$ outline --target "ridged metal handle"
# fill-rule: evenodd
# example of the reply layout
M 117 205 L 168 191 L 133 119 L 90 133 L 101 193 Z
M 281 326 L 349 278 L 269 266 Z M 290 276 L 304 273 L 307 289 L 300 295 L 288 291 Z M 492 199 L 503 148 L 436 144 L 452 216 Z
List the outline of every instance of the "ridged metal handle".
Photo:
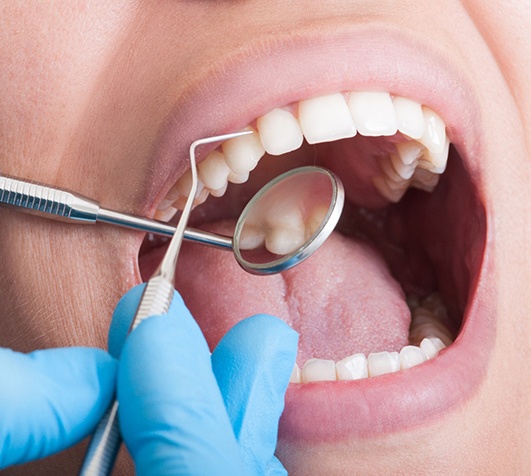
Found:
M 54 215 L 58 217 L 79 221 L 95 222 L 97 218 L 99 210 L 99 205 L 95 202 L 69 192 L 2 176 L 0 176 L 0 203 L 24 208 L 31 211 Z
M 106 476 L 111 474 L 121 443 L 118 419 L 118 403 L 115 399 L 97 426 L 89 444 L 82 467 L 79 474 L 83 476 Z M 172 283 L 159 274 L 149 280 L 144 291 L 134 319 L 130 327 L 130 332 L 136 328 L 140 323 L 150 316 L 167 314 L 173 298 L 174 287 Z

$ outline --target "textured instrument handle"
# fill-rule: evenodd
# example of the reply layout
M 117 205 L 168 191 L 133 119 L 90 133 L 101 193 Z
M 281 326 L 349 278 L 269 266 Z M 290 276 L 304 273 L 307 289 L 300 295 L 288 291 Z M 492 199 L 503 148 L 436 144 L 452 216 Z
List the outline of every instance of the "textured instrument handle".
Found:
M 0 176 L 0 203 L 21 207 L 34 212 L 53 215 L 59 217 L 70 220 L 95 222 L 97 218 L 99 210 L 99 206 L 96 202 L 81 196 L 66 191 L 2 176 Z
M 115 400 L 97 426 L 90 443 L 79 476 L 105 476 L 110 475 L 122 441 L 119 430 L 118 417 L 118 402 Z M 156 275 L 147 282 L 136 314 L 130 328 L 130 332 L 136 328 L 142 321 L 151 316 L 167 314 L 173 298 L 174 287 L 172 283 L 160 275 Z

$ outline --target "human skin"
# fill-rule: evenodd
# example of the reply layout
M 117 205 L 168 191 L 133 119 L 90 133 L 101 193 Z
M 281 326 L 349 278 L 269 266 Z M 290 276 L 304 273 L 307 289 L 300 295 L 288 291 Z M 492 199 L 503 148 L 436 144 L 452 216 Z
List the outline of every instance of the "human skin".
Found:
M 15 1 L 4 2 L 0 8 L 0 172 L 72 189 L 118 210 L 150 217 L 172 182 L 186 169 L 185 145 L 172 163 L 161 159 L 162 137 L 172 115 L 187 117 L 196 129 L 196 138 L 241 128 L 266 111 L 241 110 L 242 117 L 214 102 L 209 109 L 183 111 L 181 106 L 199 89 L 208 97 L 222 77 L 238 66 L 238 55 L 266 55 L 269 50 L 305 37 L 313 45 L 332 41 L 339 30 L 353 36 L 363 29 L 392 29 L 435 47 L 465 77 L 481 123 L 482 153 L 469 165 L 488 216 L 487 270 L 483 274 L 480 321 L 493 321 L 493 332 L 484 337 L 486 366 L 468 397 L 417 423 L 383 432 L 356 432 L 329 440 L 297 438 L 288 430 L 279 440 L 278 455 L 291 474 L 525 474 L 531 465 L 531 373 L 524 359 L 531 354 L 530 296 L 531 260 L 528 243 L 531 232 L 531 141 L 531 45 L 528 32 L 531 10 L 526 0 L 499 3 L 476 0 L 435 2 L 410 1 L 242 2 L 175 2 L 126 1 L 81 3 L 66 1 L 36 3 L 30 7 Z M 2 327 L 0 345 L 22 351 L 68 345 L 105 346 L 110 316 L 120 296 L 141 279 L 136 260 L 143 235 L 106 226 L 83 227 L 55 223 L 2 208 L 0 240 Z M 56 457 L 10 470 L 8 474 L 72 474 L 79 466 L 81 447 Z M 307 89 L 318 94 L 337 90 L 322 79 Z M 211 130 L 203 118 L 212 112 L 225 130 Z M 119 475 L 133 470 L 124 457 Z M 281 82 L 283 70 L 277 69 L 271 76 Z M 193 285 L 207 286 L 204 274 Z M 367 50 L 370 44 L 359 42 L 359 51 Z

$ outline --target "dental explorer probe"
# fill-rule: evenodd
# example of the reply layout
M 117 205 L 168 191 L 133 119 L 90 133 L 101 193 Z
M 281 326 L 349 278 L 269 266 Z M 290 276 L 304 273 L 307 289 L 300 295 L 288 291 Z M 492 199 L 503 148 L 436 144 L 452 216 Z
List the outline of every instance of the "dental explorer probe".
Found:
M 0 204 L 14 206 L 35 215 L 42 215 L 59 221 L 86 224 L 93 224 L 97 222 L 102 222 L 135 230 L 172 237 L 175 232 L 176 228 L 169 224 L 103 208 L 95 201 L 78 194 L 57 188 L 33 183 L 18 179 L 0 175 Z M 232 238 L 190 228 L 184 230 L 183 238 L 188 241 L 211 246 L 223 249 L 232 250 Z M 250 133 L 252 131 L 245 131 L 234 135 L 230 135 L 231 138 Z
M 174 288 L 174 280 L 177 260 L 197 188 L 197 170 L 195 156 L 195 150 L 198 146 L 214 142 L 222 141 L 249 133 L 249 131 L 196 140 L 190 147 L 190 166 L 192 174 L 192 187 L 174 234 L 160 265 L 148 282 L 145 288 L 134 319 L 130 327 L 130 332 L 136 328 L 142 321 L 151 316 L 167 314 L 173 298 Z M 101 420 L 96 429 L 90 443 L 79 475 L 86 476 L 110 475 L 121 443 L 121 439 L 118 422 L 118 403 L 116 399 Z

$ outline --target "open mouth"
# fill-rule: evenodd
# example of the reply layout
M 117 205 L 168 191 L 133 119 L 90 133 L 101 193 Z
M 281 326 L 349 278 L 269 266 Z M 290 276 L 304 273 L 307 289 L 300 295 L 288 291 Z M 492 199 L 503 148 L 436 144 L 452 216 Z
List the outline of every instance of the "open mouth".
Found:
M 491 323 L 478 324 L 479 287 L 486 265 L 487 215 L 469 159 L 471 139 L 453 116 L 411 94 L 389 88 L 339 88 L 316 95 L 305 90 L 297 100 L 283 102 L 276 96 L 269 107 L 242 124 L 256 133 L 228 141 L 205 155 L 199 163 L 200 190 L 190 225 L 230 235 L 240 211 L 261 185 L 285 170 L 308 164 L 324 166 L 337 174 L 344 184 L 347 201 L 339 226 L 322 249 L 300 266 L 275 277 L 248 276 L 228 253 L 186 244 L 179 259 L 177 285 L 212 348 L 237 321 L 256 313 L 270 313 L 284 319 L 300 333 L 299 351 L 281 422 L 280 437 L 292 440 L 327 441 L 401 430 L 429 421 L 468 398 L 478 387 L 487 365 L 486 343 L 492 332 Z M 190 185 L 189 173 L 181 171 L 157 203 L 156 218 L 169 221 L 184 204 Z M 164 241 L 148 237 L 138 257 L 143 278 L 148 278 L 164 252 Z

